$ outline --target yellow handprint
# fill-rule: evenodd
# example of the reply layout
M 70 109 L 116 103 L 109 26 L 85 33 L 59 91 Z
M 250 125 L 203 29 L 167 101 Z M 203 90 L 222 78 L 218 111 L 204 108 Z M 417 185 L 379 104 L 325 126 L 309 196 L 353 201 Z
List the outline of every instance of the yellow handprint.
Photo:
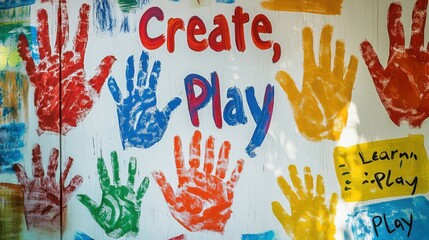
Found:
M 309 166 L 304 168 L 305 190 L 298 174 L 295 164 L 289 166 L 290 177 L 296 191 L 293 191 L 291 186 L 286 181 L 284 177 L 280 176 L 277 179 L 278 185 L 290 203 L 291 214 L 289 215 L 277 200 L 272 203 L 272 209 L 274 214 L 282 225 L 286 233 L 293 239 L 310 239 L 314 240 L 329 239 L 334 239 L 335 231 L 335 223 L 336 207 L 338 200 L 338 195 L 332 192 L 329 209 L 325 204 L 325 191 L 323 179 L 320 175 L 317 175 L 316 186 L 316 195 L 313 194 L 314 190 L 313 179 Z
M 325 25 L 321 34 L 319 56 L 319 65 L 316 65 L 313 47 L 313 35 L 312 31 L 308 26 L 302 30 L 304 58 L 303 63 L 304 71 L 302 89 L 300 93 L 295 83 L 288 73 L 281 71 L 277 72 L 276 79 L 286 93 L 293 108 L 295 120 L 299 131 L 306 138 L 313 141 L 319 141 L 323 139 L 336 140 L 340 138 L 341 133 L 347 122 L 348 113 L 348 109 L 351 99 L 351 92 L 354 84 L 358 61 L 354 54 L 350 58 L 350 62 L 345 72 L 344 59 L 345 47 L 344 42 L 337 40 L 335 54 L 333 69 L 331 71 L 331 41 L 333 29 L 332 25 Z

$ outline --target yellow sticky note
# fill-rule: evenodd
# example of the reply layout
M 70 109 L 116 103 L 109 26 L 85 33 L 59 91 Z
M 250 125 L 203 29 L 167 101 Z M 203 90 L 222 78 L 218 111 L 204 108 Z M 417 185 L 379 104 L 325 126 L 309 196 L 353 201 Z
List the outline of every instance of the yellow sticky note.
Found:
M 403 196 L 421 194 L 429 192 L 429 165 L 427 154 L 424 145 L 424 135 L 411 135 L 404 138 L 377 141 L 360 144 L 346 148 L 344 147 L 336 147 L 333 154 L 337 177 L 341 187 L 341 195 L 344 200 L 348 202 L 360 201 L 397 196 Z

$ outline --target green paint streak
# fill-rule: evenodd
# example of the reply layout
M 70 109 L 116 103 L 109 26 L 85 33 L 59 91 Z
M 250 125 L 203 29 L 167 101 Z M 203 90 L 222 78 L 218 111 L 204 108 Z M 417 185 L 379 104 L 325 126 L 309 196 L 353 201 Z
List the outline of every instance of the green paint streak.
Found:
M 129 12 L 136 9 L 139 5 L 139 1 L 137 0 L 118 0 L 119 5 L 121 10 L 124 12 Z
M 0 10 L 0 25 L 6 25 L 12 23 L 26 23 L 26 25 L 30 23 L 31 11 L 31 10 L 30 6 L 21 6 L 23 7 L 11 8 L 13 9 Z
M 22 239 L 22 230 L 24 211 L 22 190 L 20 185 L 10 184 L 4 183 L 0 183 L 0 239 Z
M 132 156 L 129 161 L 128 182 L 127 186 L 119 185 L 119 176 L 115 174 L 119 173 L 119 163 L 117 155 L 115 151 L 111 152 L 111 157 L 113 172 L 113 183 L 111 183 L 103 157 L 98 158 L 97 168 L 99 176 L 100 184 L 102 191 L 102 199 L 100 204 L 98 205 L 88 196 L 80 193 L 77 197 L 80 202 L 88 209 L 95 220 L 104 230 L 109 237 L 116 238 L 120 238 L 124 236 L 136 236 L 139 231 L 139 220 L 141 212 L 141 201 L 149 185 L 149 178 L 145 177 L 136 193 L 133 189 L 134 187 L 134 180 L 136 172 L 134 168 L 136 167 L 136 159 Z

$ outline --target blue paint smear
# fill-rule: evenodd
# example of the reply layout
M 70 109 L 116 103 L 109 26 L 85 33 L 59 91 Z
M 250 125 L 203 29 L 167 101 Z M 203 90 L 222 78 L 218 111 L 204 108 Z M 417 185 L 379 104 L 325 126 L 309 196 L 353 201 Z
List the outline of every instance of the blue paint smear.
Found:
M 262 233 L 256 234 L 243 234 L 242 236 L 242 240 L 275 240 L 275 234 L 273 230 Z
M 75 232 L 74 236 L 74 240 L 95 240 L 84 233 L 79 231 L 78 231 L 76 232 Z
M 130 31 L 130 27 L 129 23 L 128 14 L 126 13 L 124 13 L 124 15 L 121 26 L 121 31 L 125 33 L 129 33 Z
M 230 4 L 235 3 L 235 0 L 216 0 L 217 3 L 223 3 Z
M 418 197 L 403 199 L 367 205 L 356 208 L 353 214 L 349 216 L 347 221 L 350 225 L 351 233 L 347 233 L 357 239 L 429 239 L 426 230 L 429 229 L 429 201 L 423 196 Z M 410 217 L 412 216 L 412 226 L 409 232 L 409 227 L 404 221 L 411 222 Z M 386 227 L 384 219 L 387 220 L 388 225 Z M 395 223 L 399 225 L 395 228 Z M 403 227 L 399 226 L 400 223 Z
M 0 172 L 4 173 L 5 172 L 12 172 L 12 166 L 23 159 L 22 149 L 24 146 L 25 139 L 24 138 L 26 130 L 26 125 L 23 123 L 13 123 L 0 126 Z
M 153 65 L 152 72 L 148 73 L 148 65 L 149 55 L 143 50 L 139 62 L 140 69 L 135 82 L 134 77 L 134 57 L 130 56 L 127 62 L 126 77 L 128 97 L 123 98 L 120 90 L 115 79 L 111 76 L 108 81 L 108 86 L 113 98 L 117 104 L 117 111 L 123 149 L 130 147 L 143 148 L 149 148 L 161 140 L 167 128 L 171 113 L 181 104 L 181 99 L 176 97 L 170 101 L 160 112 L 156 105 L 157 101 L 156 96 L 156 88 L 159 74 L 160 74 L 161 63 L 157 60 Z
M 35 3 L 35 0 L 3 0 L 1 1 L 0 2 L 0 9 L 7 9 L 19 7 L 24 6 L 31 5 Z
M 251 111 L 252 116 L 256 124 L 256 127 L 254 131 L 251 139 L 248 145 L 245 150 L 248 155 L 252 158 L 256 157 L 255 149 L 261 146 L 269 129 L 270 124 L 271 122 L 274 104 L 274 86 L 268 84 L 266 88 L 265 93 L 262 109 L 260 108 L 255 96 L 255 92 L 253 87 L 248 87 L 245 92 L 249 107 Z
M 240 90 L 236 87 L 232 87 L 228 89 L 227 93 L 227 97 L 232 99 L 225 106 L 223 114 L 225 122 L 229 125 L 231 126 L 235 126 L 239 123 L 243 125 L 247 124 L 247 118 L 244 112 L 242 96 Z
M 110 0 L 95 0 L 94 2 L 95 8 L 96 24 L 97 28 L 103 32 L 110 32 L 112 33 L 115 26 L 115 21 L 116 21 L 114 16 L 112 13 L 112 6 L 110 2 Z

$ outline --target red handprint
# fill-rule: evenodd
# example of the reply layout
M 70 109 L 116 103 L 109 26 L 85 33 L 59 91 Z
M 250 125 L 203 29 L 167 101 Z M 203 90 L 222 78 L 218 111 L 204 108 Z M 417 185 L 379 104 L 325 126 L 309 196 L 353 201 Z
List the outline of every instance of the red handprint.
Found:
M 223 181 L 225 177 L 229 162 L 229 153 L 231 146 L 229 142 L 225 141 L 220 150 L 215 175 L 211 174 L 214 168 L 214 139 L 211 135 L 206 143 L 205 159 L 203 172 L 199 170 L 200 164 L 200 149 L 201 133 L 195 130 L 190 147 L 190 152 L 189 169 L 185 168 L 182 150 L 182 145 L 180 137 L 176 136 L 174 140 L 174 149 L 178 180 L 178 189 L 175 194 L 173 189 L 166 179 L 162 171 L 156 171 L 152 173 L 161 189 L 172 214 L 175 219 L 183 226 L 190 231 L 211 230 L 209 231 L 223 232 L 225 224 L 230 217 L 232 212 L 230 208 L 232 204 L 234 194 L 233 189 L 239 179 L 243 166 L 244 160 L 238 160 L 236 166 L 231 175 L 231 179 L 226 182 Z
M 43 9 L 38 12 L 38 16 L 37 39 L 39 43 L 40 64 L 36 65 L 35 61 L 32 59 L 28 41 L 25 35 L 20 35 L 19 39 L 18 48 L 20 55 L 26 63 L 26 69 L 31 82 L 35 87 L 35 91 L 34 102 L 39 123 L 38 133 L 40 134 L 46 131 L 51 131 L 65 135 L 69 130 L 73 128 L 86 117 L 93 105 L 95 100 L 98 96 L 104 83 L 110 72 L 112 66 L 116 59 L 112 56 L 108 56 L 103 59 L 99 67 L 98 72 L 94 77 L 87 81 L 84 69 L 84 60 L 88 37 L 89 21 L 89 5 L 83 4 L 80 10 L 79 23 L 74 41 L 74 49 L 71 51 L 64 51 L 68 37 L 68 31 L 69 25 L 66 4 L 62 4 L 58 12 L 58 20 L 57 37 L 55 45 L 55 52 L 52 53 L 50 43 L 47 11 Z
M 388 30 L 390 41 L 390 49 L 387 67 L 383 68 L 371 44 L 367 41 L 361 42 L 361 52 L 371 75 L 380 98 L 392 121 L 399 126 L 402 121 L 406 121 L 413 127 L 420 127 L 423 121 L 429 117 L 429 45 L 424 50 L 424 31 L 427 13 L 428 0 L 417 0 L 414 7 L 412 15 L 412 29 L 410 47 L 405 48 L 404 30 L 401 20 L 402 8 L 400 3 L 392 3 L 389 8 L 388 15 Z
M 77 188 L 81 185 L 83 178 L 79 175 L 75 175 L 66 188 L 64 185 L 73 161 L 72 157 L 68 157 L 68 161 L 61 176 L 59 183 L 56 182 L 55 176 L 58 165 L 58 159 L 59 153 L 58 149 L 52 149 L 49 159 L 47 175 L 46 177 L 42 165 L 40 146 L 37 145 L 32 149 L 33 179 L 29 179 L 24 168 L 21 164 L 15 164 L 14 167 L 18 180 L 22 186 L 24 198 L 24 210 L 28 230 L 30 226 L 47 230 L 55 231 L 60 229 L 60 224 L 64 224 L 68 202 L 71 196 Z M 61 218 L 64 221 L 60 222 Z

